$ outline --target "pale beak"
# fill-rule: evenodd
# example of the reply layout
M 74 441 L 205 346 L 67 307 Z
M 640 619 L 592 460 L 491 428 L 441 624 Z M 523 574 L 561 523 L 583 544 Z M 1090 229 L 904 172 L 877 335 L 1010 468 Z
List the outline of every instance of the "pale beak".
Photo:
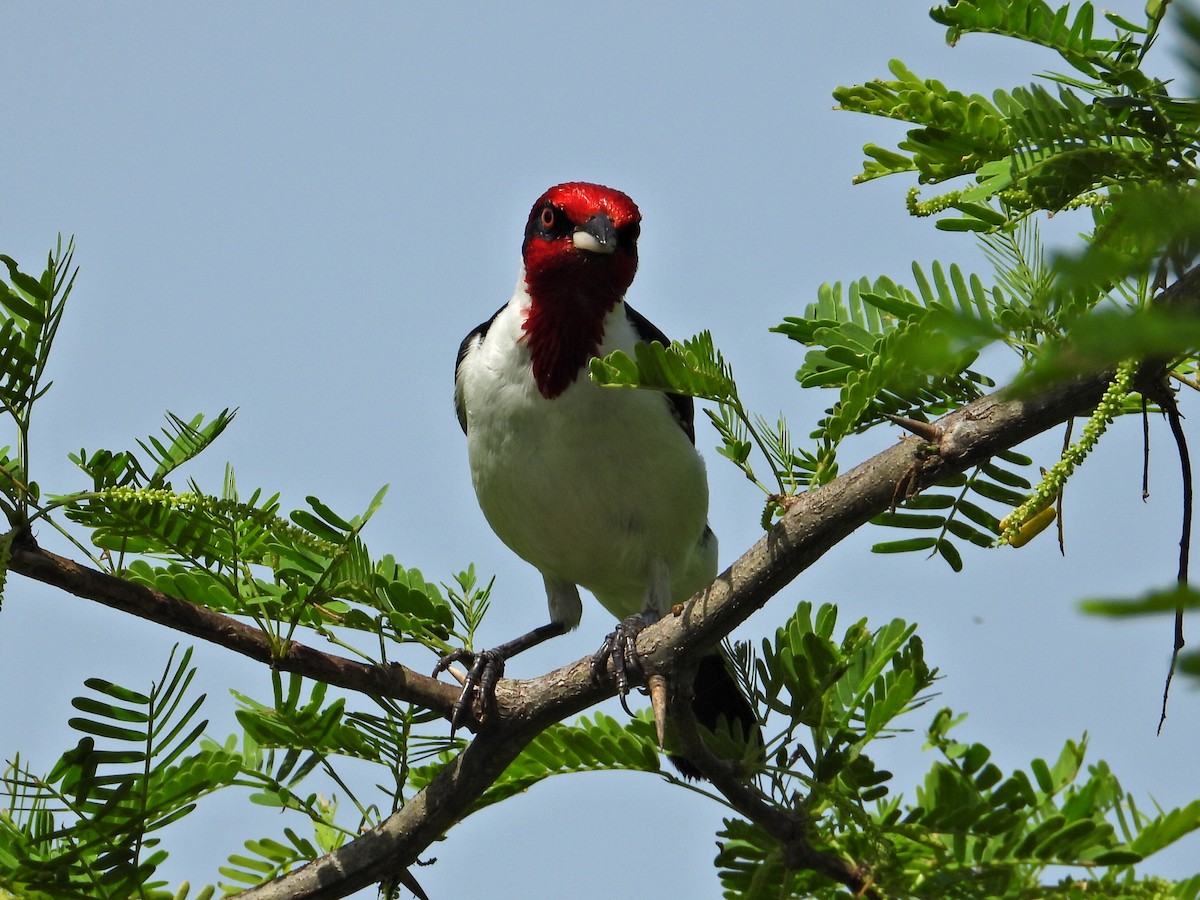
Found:
M 618 242 L 617 230 L 611 218 L 605 213 L 598 213 L 576 229 L 572 235 L 572 242 L 577 249 L 591 253 L 608 254 L 615 252 Z

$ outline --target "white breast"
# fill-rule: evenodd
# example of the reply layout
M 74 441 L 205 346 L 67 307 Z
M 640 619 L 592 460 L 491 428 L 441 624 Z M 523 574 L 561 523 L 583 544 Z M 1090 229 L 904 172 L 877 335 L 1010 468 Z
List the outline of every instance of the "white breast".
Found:
M 716 538 L 705 540 L 708 494 L 704 463 L 673 415 L 668 398 L 657 392 L 598 387 L 583 373 L 559 396 L 549 401 L 537 391 L 521 327 L 529 301 L 522 287 L 461 362 L 456 389 L 466 417 L 469 460 L 476 493 L 489 524 L 509 547 L 551 579 L 576 584 L 589 589 L 611 613 L 621 618 L 645 610 L 654 567 L 669 571 L 671 602 L 683 601 L 716 574 Z M 601 356 L 617 349 L 631 350 L 638 338 L 620 302 L 605 319 Z

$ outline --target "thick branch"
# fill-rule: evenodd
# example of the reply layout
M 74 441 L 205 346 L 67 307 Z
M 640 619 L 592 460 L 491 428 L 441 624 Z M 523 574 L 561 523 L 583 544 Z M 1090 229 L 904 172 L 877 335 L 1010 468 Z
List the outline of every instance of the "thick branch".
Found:
M 396 664 L 384 666 L 366 664 L 291 642 L 277 649 L 259 628 L 222 614 L 82 565 L 36 546 L 30 539 L 13 543 L 10 570 L 70 593 L 154 622 L 226 648 L 283 671 L 293 672 L 350 690 L 412 702 L 448 714 L 459 693 L 452 687 Z
M 963 470 L 1094 407 L 1113 373 L 1101 373 L 1021 399 L 1006 400 L 998 394 L 983 398 L 939 420 L 941 439 L 936 445 L 906 439 L 817 490 L 804 494 L 780 522 L 683 609 L 642 632 L 638 644 L 648 671 L 669 670 L 674 660 L 719 641 L 843 538 L 911 492 L 953 472 Z M 472 744 L 401 810 L 377 827 L 339 850 L 276 881 L 238 895 L 249 900 L 333 900 L 412 865 L 429 844 L 469 813 L 474 803 L 501 772 L 542 729 L 612 695 L 612 688 L 591 682 L 589 657 L 534 680 L 502 680 L 497 691 L 498 712 Z

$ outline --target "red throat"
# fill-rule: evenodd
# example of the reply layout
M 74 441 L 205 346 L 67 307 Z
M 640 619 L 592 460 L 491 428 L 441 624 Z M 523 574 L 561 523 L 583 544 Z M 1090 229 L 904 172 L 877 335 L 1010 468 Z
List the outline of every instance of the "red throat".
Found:
M 606 302 L 580 297 L 539 298 L 530 284 L 532 302 L 523 323 L 524 339 L 530 353 L 533 375 L 539 391 L 547 399 L 552 399 L 563 393 L 583 372 L 590 359 L 598 354 L 604 335 L 604 319 L 620 299 L 618 295 Z

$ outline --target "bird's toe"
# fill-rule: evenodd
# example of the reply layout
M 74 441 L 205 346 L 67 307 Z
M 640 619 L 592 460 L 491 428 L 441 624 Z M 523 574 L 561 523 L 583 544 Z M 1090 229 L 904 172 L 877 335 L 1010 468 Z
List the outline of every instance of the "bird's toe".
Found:
M 495 703 L 495 688 L 504 671 L 505 659 L 502 654 L 489 650 L 473 651 L 458 649 L 440 658 L 433 672 L 434 678 L 456 662 L 468 666 L 460 695 L 453 708 L 450 721 L 452 734 L 468 720 L 473 703 L 478 701 L 479 711 L 478 718 L 481 722 Z

